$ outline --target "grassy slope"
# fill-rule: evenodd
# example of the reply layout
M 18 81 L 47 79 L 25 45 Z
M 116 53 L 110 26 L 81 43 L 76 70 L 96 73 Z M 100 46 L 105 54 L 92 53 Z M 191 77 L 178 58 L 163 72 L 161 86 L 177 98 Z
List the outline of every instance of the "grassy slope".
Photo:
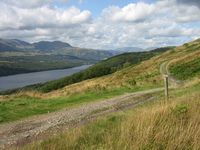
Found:
M 192 52 L 188 55 L 183 56 L 173 60 L 173 61 L 170 62 L 170 70 L 171 74 L 176 76 L 178 79 L 183 80 L 187 80 L 189 78 L 193 78 L 195 76 L 200 76 L 200 71 L 199 73 L 200 67 L 200 47 L 198 51 L 196 51 Z
M 200 87 L 200 80 L 197 72 L 197 74 L 185 77 L 191 81 L 186 86 L 170 90 L 170 94 L 169 103 L 165 103 L 164 95 L 161 94 L 161 96 L 152 101 L 131 109 L 103 117 L 89 124 L 84 127 L 75 129 L 53 138 L 51 138 L 45 141 L 30 145 L 24 149 L 34 150 L 47 149 L 51 150 L 60 149 L 71 149 L 69 150 L 78 149 L 116 149 L 114 150 L 123 149 L 192 149 L 196 150 L 200 149 L 199 139 L 200 141 L 200 117 L 199 113 L 200 99 L 199 91 Z M 130 78 L 130 71 L 136 82 L 136 86 L 143 86 L 143 84 L 151 86 L 155 85 L 155 81 L 158 85 L 162 85 L 162 78 L 157 75 L 159 68 L 158 66 L 165 61 L 174 59 L 171 63 L 170 67 L 176 65 L 175 61 L 181 59 L 181 62 L 186 62 L 193 67 L 193 63 L 192 62 L 199 58 L 193 57 L 189 60 L 191 54 L 196 51 L 198 54 L 199 48 L 193 49 L 192 53 L 187 49 L 192 49 L 187 45 L 194 45 L 195 42 L 199 45 L 200 40 L 196 41 L 176 48 L 160 56 L 151 59 L 151 60 L 144 62 L 140 65 L 133 68 L 127 68 L 121 71 L 117 72 L 113 75 L 109 75 L 104 77 L 90 80 L 84 82 L 69 86 L 62 90 L 64 92 L 69 92 L 69 89 L 79 89 L 79 91 L 85 91 L 89 90 L 89 87 L 104 87 L 108 90 L 115 88 L 128 88 L 130 83 L 125 82 Z M 140 70 L 144 70 L 146 67 L 146 72 L 136 73 Z M 113 82 L 119 80 L 121 84 Z M 61 91 L 56 91 L 59 96 Z M 70 93 L 78 93 L 78 90 Z M 148 64 L 152 66 L 148 68 Z M 111 81 L 110 85 L 108 81 Z M 86 88 L 80 88 L 81 86 Z

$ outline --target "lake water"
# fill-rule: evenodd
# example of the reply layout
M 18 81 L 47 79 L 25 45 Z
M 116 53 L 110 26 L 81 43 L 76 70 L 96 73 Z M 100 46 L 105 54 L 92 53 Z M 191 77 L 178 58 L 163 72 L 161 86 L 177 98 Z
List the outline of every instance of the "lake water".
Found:
M 2 91 L 10 89 L 22 87 L 33 84 L 40 83 L 53 80 L 62 78 L 63 77 L 68 76 L 72 74 L 76 73 L 87 68 L 92 65 L 85 65 L 81 66 L 72 68 L 56 70 L 45 71 L 29 73 L 13 75 L 2 77 L 0 77 L 0 91 Z

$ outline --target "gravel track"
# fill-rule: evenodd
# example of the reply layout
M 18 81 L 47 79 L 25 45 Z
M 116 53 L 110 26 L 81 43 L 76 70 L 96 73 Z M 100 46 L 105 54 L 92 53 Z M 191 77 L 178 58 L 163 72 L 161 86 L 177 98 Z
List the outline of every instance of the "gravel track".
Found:
M 168 78 L 170 83 L 170 87 L 172 88 L 180 86 L 184 84 L 182 81 L 171 75 L 170 74 L 169 70 L 168 70 L 170 62 L 171 61 L 166 61 L 162 63 L 160 67 L 160 72 L 163 76 L 164 74 L 168 75 Z
M 71 108 L 65 109 L 55 112 L 48 113 L 46 114 L 29 117 L 21 120 L 3 124 L 0 125 L 0 148 L 1 150 L 19 147 L 21 147 L 29 143 L 47 138 L 48 137 L 56 135 L 62 132 L 75 127 L 84 125 L 84 124 L 93 119 L 106 114 L 123 109 L 123 107 L 128 106 L 132 106 L 137 105 L 145 101 L 150 100 L 154 97 L 144 96 L 144 94 L 162 90 L 165 88 L 158 88 L 132 93 L 127 93 L 123 95 L 117 96 L 110 98 L 93 102 L 88 103 L 78 106 Z

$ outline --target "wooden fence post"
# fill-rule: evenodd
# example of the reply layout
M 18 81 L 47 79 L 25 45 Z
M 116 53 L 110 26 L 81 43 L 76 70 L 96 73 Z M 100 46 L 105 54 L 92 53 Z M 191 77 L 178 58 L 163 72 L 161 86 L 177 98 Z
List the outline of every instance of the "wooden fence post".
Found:
M 165 80 L 165 96 L 167 102 L 169 98 L 168 97 L 168 77 L 170 76 L 166 75 L 163 75 L 163 76 Z

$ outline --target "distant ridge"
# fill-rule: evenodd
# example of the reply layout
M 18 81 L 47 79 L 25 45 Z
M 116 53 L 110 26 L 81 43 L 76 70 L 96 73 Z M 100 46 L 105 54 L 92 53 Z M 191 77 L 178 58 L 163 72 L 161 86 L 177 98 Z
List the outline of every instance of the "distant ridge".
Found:
M 72 47 L 69 43 L 65 43 L 60 41 L 55 41 L 51 42 L 47 41 L 43 41 L 31 44 L 27 42 L 16 39 L 0 39 L 0 52 L 21 52 L 25 51 L 24 52 L 28 50 L 30 53 L 30 51 L 34 51 L 38 50 L 42 52 L 49 53 L 49 52 L 53 52 L 53 50 L 57 50 L 59 49 Z
M 21 52 L 21 50 L 17 47 L 21 44 L 17 43 L 17 41 L 13 40 L 8 40 L 0 39 L 0 52 Z
M 145 49 L 145 51 L 149 51 L 157 49 L 159 47 L 149 47 Z
M 34 47 L 39 50 L 44 52 L 48 52 L 55 49 L 61 49 L 67 47 L 72 47 L 70 44 L 59 41 L 47 42 L 49 41 L 40 41 L 42 42 L 33 43 Z
M 7 45 L 14 47 L 28 46 L 32 45 L 31 44 L 27 42 L 16 39 L 0 39 L 0 42 Z
M 158 48 L 159 47 L 150 47 L 143 49 L 144 48 L 134 47 L 120 47 L 122 48 L 117 48 L 112 51 L 123 52 L 141 52 L 154 50 Z
M 15 44 L 18 44 L 22 46 L 29 46 L 33 45 L 27 42 L 16 39 L 12 40 L 12 41 L 17 43 Z
M 122 48 L 118 48 L 113 51 L 117 51 L 128 52 L 139 52 L 144 51 L 144 49 L 137 47 L 120 47 Z

